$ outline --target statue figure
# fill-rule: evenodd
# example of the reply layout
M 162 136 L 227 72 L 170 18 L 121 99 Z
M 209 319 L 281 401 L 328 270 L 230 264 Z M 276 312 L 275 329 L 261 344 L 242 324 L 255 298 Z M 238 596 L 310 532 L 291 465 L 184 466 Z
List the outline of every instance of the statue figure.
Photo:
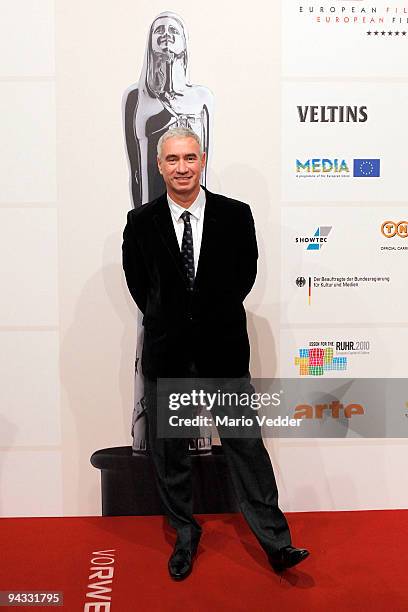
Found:
M 142 205 L 161 195 L 166 188 L 157 168 L 157 143 L 162 133 L 173 127 L 190 127 L 200 136 L 207 158 L 210 153 L 210 143 L 213 97 L 212 93 L 205 87 L 190 84 L 188 73 L 188 41 L 186 28 L 180 16 L 170 12 L 163 12 L 156 17 L 151 26 L 148 36 L 143 66 L 138 84 L 130 87 L 125 94 L 124 109 L 125 134 L 130 170 L 130 185 L 134 207 Z M 206 170 L 201 183 L 206 186 Z
M 123 107 L 124 128 L 130 173 L 130 189 L 134 208 L 140 206 L 160 196 L 165 190 L 165 185 L 157 167 L 157 143 L 162 133 L 173 127 L 189 127 L 199 135 L 207 156 L 207 163 L 200 183 L 206 187 L 208 162 L 211 152 L 213 94 L 205 87 L 191 84 L 189 80 L 188 61 L 188 34 L 183 20 L 173 12 L 166 11 L 159 14 L 152 23 L 148 35 L 143 65 L 139 82 L 129 87 L 125 93 Z M 143 379 L 139 364 L 143 341 L 142 315 L 139 311 L 135 371 L 134 412 L 132 421 L 133 451 L 146 450 L 146 427 L 143 394 Z M 206 436 L 192 442 L 197 447 L 206 447 L 211 443 Z

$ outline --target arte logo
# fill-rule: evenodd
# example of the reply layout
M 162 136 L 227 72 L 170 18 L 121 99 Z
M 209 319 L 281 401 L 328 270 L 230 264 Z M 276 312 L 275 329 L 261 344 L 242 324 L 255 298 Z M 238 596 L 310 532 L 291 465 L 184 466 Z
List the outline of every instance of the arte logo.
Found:
M 319 226 L 316 230 L 313 236 L 305 237 L 296 237 L 295 240 L 296 243 L 306 243 L 307 245 L 306 250 L 313 251 L 320 250 L 327 241 L 328 236 L 332 230 L 332 226 Z
M 322 419 L 327 416 L 336 419 L 342 418 L 344 417 L 349 419 L 354 415 L 363 415 L 365 412 L 364 407 L 360 404 L 351 403 L 345 406 L 337 400 L 334 400 L 328 404 L 318 404 L 314 405 L 306 404 L 301 404 L 296 406 L 294 416 L 295 419 Z
M 366 122 L 368 118 L 367 111 L 367 106 L 345 106 L 329 105 L 313 106 L 297 106 L 297 109 L 300 122 L 342 123 L 345 122 Z
M 332 347 L 328 347 L 326 348 L 303 348 L 299 349 L 299 356 L 295 356 L 295 365 L 299 367 L 299 376 L 322 376 L 329 371 L 345 371 L 347 368 L 347 357 L 333 357 L 334 351 Z
M 396 236 L 402 238 L 406 238 L 408 235 L 408 222 L 406 221 L 392 222 L 394 221 L 385 221 L 381 226 L 381 233 L 387 238 L 392 238 Z

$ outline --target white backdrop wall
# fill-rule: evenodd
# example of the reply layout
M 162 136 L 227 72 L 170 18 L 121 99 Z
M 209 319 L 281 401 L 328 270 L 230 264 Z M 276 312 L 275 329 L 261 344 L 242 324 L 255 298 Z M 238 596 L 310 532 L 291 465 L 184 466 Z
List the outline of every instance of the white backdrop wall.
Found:
M 121 268 L 121 237 L 130 200 L 121 111 L 122 96 L 127 87 L 138 80 L 149 24 L 159 12 L 169 9 L 181 14 L 189 29 L 191 82 L 208 86 L 215 95 L 214 147 L 208 188 L 250 202 L 255 216 L 260 252 L 259 276 L 246 304 L 252 348 L 251 370 L 253 377 L 296 376 L 293 360 L 297 348 L 314 338 L 359 333 L 380 338 L 382 346 L 406 331 L 403 308 L 395 307 L 388 319 L 386 305 L 390 295 L 375 287 L 375 309 L 358 315 L 333 313 L 326 294 L 310 316 L 299 309 L 288 278 L 310 272 L 303 255 L 289 248 L 294 232 L 310 233 L 319 225 L 344 225 L 342 214 L 363 230 L 375 204 L 379 221 L 389 208 L 397 217 L 407 209 L 399 165 L 403 160 L 403 142 L 394 144 L 389 134 L 389 122 L 405 131 L 404 105 L 406 64 L 397 61 L 402 51 L 401 41 L 369 49 L 359 23 L 334 30 L 298 12 L 299 2 L 271 2 L 256 0 L 249 6 L 208 1 L 204 6 L 182 1 L 141 3 L 136 2 L 19 0 L 11 5 L 1 0 L 0 43 L 0 123 L 2 131 L 0 210 L 2 299 L 0 307 L 1 371 L 0 513 L 6 516 L 49 515 L 89 515 L 101 513 L 99 474 L 88 461 L 95 449 L 130 444 L 136 311 L 125 285 Z M 282 507 L 287 510 L 317 510 L 407 507 L 407 477 L 400 466 L 405 464 L 406 440 L 338 440 L 268 440 L 280 487 Z M 335 157 L 348 156 L 388 159 L 393 171 L 375 185 L 340 183 L 337 189 L 316 182 L 299 186 L 291 171 L 296 156 Z M 361 129 L 306 125 L 300 134 L 295 106 L 334 104 L 368 104 L 370 121 Z M 352 59 L 364 43 L 364 51 L 378 58 L 378 71 Z M 320 36 L 332 58 L 342 54 L 343 62 L 322 61 L 315 36 Z M 387 376 L 404 376 L 404 365 L 398 358 Z M 333 270 L 336 260 L 327 243 L 328 260 L 318 263 Z M 338 272 L 353 272 L 353 261 L 345 260 Z M 392 261 L 401 275 L 402 257 Z M 390 261 L 380 260 L 381 266 L 390 273 Z M 388 110 L 394 100 L 401 116 Z M 396 280 L 397 291 L 405 291 L 402 283 Z M 388 55 L 394 71 L 383 60 Z M 374 353 L 371 364 L 379 367 Z

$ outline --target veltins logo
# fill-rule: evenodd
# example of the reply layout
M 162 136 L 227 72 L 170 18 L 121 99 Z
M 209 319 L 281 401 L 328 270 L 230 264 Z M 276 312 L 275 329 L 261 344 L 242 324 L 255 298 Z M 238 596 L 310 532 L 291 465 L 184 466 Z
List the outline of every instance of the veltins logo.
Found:
M 356 123 L 361 122 L 366 122 L 368 118 L 367 110 L 367 106 L 350 106 L 324 105 L 318 106 L 314 105 L 308 106 L 297 105 L 299 121 L 303 123 L 308 122 L 335 123 L 352 122 Z
M 396 236 L 402 238 L 406 238 L 408 235 L 408 221 L 401 221 L 397 222 L 391 221 L 385 221 L 381 226 L 381 233 L 387 238 L 392 238 Z
M 307 243 L 306 250 L 313 251 L 320 250 L 327 241 L 327 239 L 332 229 L 332 226 L 319 226 L 315 232 L 312 236 L 297 236 L 294 241 L 298 244 Z
M 326 348 L 303 348 L 299 349 L 299 356 L 295 356 L 295 365 L 299 367 L 299 372 L 300 376 L 322 376 L 329 371 L 345 371 L 347 368 L 347 357 L 334 357 L 334 351 L 332 347 L 328 347 Z

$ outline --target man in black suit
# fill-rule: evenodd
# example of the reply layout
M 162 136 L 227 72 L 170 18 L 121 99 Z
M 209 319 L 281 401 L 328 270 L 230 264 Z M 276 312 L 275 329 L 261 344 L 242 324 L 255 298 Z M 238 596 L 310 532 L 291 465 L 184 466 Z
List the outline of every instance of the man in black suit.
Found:
M 187 439 L 157 438 L 157 378 L 207 377 L 241 379 L 244 387 L 249 388 L 249 345 L 243 301 L 253 286 L 256 277 L 258 253 L 253 217 L 247 204 L 210 192 L 200 186 L 200 177 L 206 160 L 198 136 L 189 128 L 175 128 L 163 134 L 158 143 L 158 166 L 167 187 L 167 193 L 142 207 L 129 212 L 123 241 L 123 264 L 129 291 L 144 316 L 144 341 L 142 357 L 142 369 L 145 379 L 145 395 L 149 425 L 149 441 L 156 472 L 158 488 L 170 523 L 177 531 L 177 541 L 169 562 L 169 573 L 174 580 L 181 580 L 190 574 L 202 529 L 192 515 L 192 493 L 191 470 Z M 275 570 L 281 571 L 298 563 L 308 556 L 308 551 L 292 547 L 288 525 L 278 505 L 278 493 L 270 460 L 261 438 L 224 438 L 220 436 L 241 510 Z

